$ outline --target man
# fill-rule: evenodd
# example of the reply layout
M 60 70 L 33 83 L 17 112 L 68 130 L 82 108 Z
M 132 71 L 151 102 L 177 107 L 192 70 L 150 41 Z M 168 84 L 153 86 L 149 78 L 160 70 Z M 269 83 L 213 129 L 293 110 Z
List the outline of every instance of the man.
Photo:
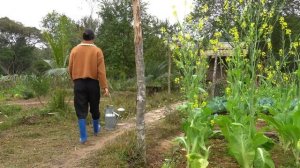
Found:
M 93 119 L 94 135 L 97 135 L 100 131 L 101 128 L 99 122 L 100 114 L 99 110 L 100 92 L 100 85 L 103 91 L 105 97 L 109 95 L 107 83 L 105 66 L 104 57 L 101 49 L 94 45 L 93 41 L 95 37 L 94 32 L 90 29 L 86 29 L 83 34 L 83 41 L 78 45 L 72 49 L 69 60 L 69 65 L 68 69 L 71 77 L 74 83 L 74 105 L 76 113 L 78 119 L 78 123 L 80 136 L 80 142 L 84 144 L 87 140 L 86 122 L 86 118 L 88 114 L 88 106 Z

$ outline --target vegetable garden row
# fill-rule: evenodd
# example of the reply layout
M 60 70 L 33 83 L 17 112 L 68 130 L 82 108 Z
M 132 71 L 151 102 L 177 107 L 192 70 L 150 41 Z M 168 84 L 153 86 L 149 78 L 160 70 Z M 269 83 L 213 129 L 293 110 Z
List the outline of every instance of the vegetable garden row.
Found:
M 286 1 L 272 1 L 236 0 L 232 1 L 224 0 L 222 17 L 215 17 L 218 29 L 211 33 L 208 48 L 214 51 L 217 59 L 221 41 L 228 39 L 232 47 L 231 53 L 222 63 L 226 68 L 226 78 L 227 84 L 224 90 L 225 97 L 212 99 L 219 104 L 219 107 L 207 102 L 211 99 L 208 93 L 208 85 L 206 79 L 209 58 L 206 54 L 205 38 L 200 32 L 204 31 L 210 26 L 206 24 L 210 18 L 203 16 L 196 21 L 188 18 L 177 35 L 167 38 L 173 40 L 170 44 L 176 64 L 182 74 L 176 80 L 181 86 L 181 90 L 188 102 L 180 109 L 187 117 L 183 126 L 185 135 L 176 139 L 185 148 L 188 167 L 197 168 L 209 167 L 208 161 L 210 152 L 208 141 L 216 132 L 215 127 L 219 128 L 226 141 L 229 152 L 242 168 L 248 168 L 252 167 L 263 168 L 276 167 L 269 152 L 276 141 L 264 134 L 271 131 L 278 136 L 280 144 L 285 151 L 292 151 L 295 162 L 295 167 L 300 167 L 300 111 L 299 107 L 300 89 L 299 49 L 300 45 L 299 36 L 293 36 L 285 19 L 285 15 L 282 11 Z M 276 22 L 280 29 L 280 48 L 277 50 L 272 47 L 272 35 Z M 262 120 L 266 123 L 265 127 L 257 129 L 257 123 Z M 208 6 L 204 5 L 200 8 L 204 13 L 208 10 Z M 218 115 L 217 111 L 222 111 L 224 106 L 226 113 Z M 190 31 L 191 28 L 198 31 Z M 216 12 L 216 16 L 221 15 Z

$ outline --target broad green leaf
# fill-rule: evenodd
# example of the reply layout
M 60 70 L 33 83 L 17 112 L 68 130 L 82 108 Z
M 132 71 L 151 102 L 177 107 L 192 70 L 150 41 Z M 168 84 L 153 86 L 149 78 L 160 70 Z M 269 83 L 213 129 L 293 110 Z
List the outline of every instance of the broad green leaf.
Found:
M 253 138 L 253 144 L 255 148 L 259 147 L 268 142 L 269 139 L 263 134 L 261 133 L 257 133 Z
M 185 137 L 178 137 L 174 140 L 177 141 L 179 143 L 183 144 L 184 146 L 187 151 L 188 152 L 189 152 L 189 148 L 187 143 Z
M 293 125 L 284 125 L 280 131 L 282 132 L 280 132 L 283 137 L 285 140 L 286 141 L 291 143 L 296 144 L 300 138 L 300 128 L 297 127 Z
M 261 148 L 257 148 L 254 162 L 254 167 L 261 168 L 275 168 L 274 162 L 273 161 L 270 155 L 265 149 Z
M 260 117 L 270 124 L 275 127 L 275 128 L 277 131 L 280 127 L 281 129 L 282 124 L 281 124 L 276 120 L 272 117 L 264 114 L 260 114 Z
M 296 111 L 293 115 L 293 124 L 300 129 L 300 110 Z

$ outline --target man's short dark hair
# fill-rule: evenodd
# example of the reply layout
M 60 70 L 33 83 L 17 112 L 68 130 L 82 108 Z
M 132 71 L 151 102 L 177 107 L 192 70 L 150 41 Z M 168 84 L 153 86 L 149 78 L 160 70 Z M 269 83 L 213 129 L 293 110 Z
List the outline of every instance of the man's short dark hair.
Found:
M 93 30 L 89 29 L 85 29 L 85 31 L 83 33 L 83 39 L 87 41 L 94 40 L 95 37 L 94 32 Z

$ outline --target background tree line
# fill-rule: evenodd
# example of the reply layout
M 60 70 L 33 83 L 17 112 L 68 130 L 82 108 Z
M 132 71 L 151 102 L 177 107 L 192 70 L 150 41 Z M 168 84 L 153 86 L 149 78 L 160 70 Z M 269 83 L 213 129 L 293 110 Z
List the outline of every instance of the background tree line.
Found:
M 20 23 L 7 18 L 0 18 L 0 75 L 25 74 L 38 74 L 54 68 L 61 68 L 66 66 L 66 61 L 71 48 L 80 43 L 81 37 L 81 33 L 84 28 L 91 28 L 95 30 L 96 34 L 95 44 L 102 48 L 106 59 L 108 77 L 112 79 L 126 79 L 135 77 L 135 66 L 134 45 L 133 38 L 134 34 L 133 29 L 133 17 L 132 4 L 130 0 L 102 0 L 98 1 L 93 1 L 93 5 L 97 7 L 97 12 L 98 18 L 93 18 L 92 15 L 84 17 L 79 21 L 75 21 L 65 15 L 58 13 L 54 11 L 44 16 L 41 22 L 42 30 L 32 27 L 27 27 Z M 167 47 L 162 40 L 161 27 L 170 26 L 168 22 L 159 20 L 146 12 L 147 4 L 143 3 L 142 8 L 143 33 L 144 41 L 144 54 L 146 66 L 146 77 L 153 79 L 167 73 Z
M 54 11 L 43 17 L 42 24 L 42 30 L 32 27 L 27 27 L 22 24 L 5 17 L 0 19 L 0 75 L 23 74 L 38 74 L 43 73 L 50 69 L 66 66 L 66 60 L 71 48 L 80 42 L 82 30 L 87 27 L 94 29 L 96 33 L 96 37 L 95 44 L 102 48 L 106 59 L 108 77 L 117 80 L 124 80 L 135 77 L 135 62 L 134 58 L 133 29 L 132 5 L 130 0 L 102 0 L 96 1 L 92 0 L 91 4 L 96 11 L 98 18 L 93 18 L 92 15 L 84 17 L 80 21 L 75 21 L 64 15 Z M 142 3 L 142 14 L 144 47 L 145 69 L 147 81 L 153 83 L 166 80 L 167 67 L 168 63 L 168 48 L 162 39 L 163 35 L 160 28 L 164 27 L 171 34 L 175 33 L 180 29 L 178 25 L 172 25 L 166 21 L 162 21 L 151 15 L 146 12 L 147 4 Z M 204 16 L 208 18 L 204 31 L 200 32 L 193 31 L 193 26 L 190 27 L 193 36 L 208 38 L 213 35 L 215 31 L 220 29 L 218 22 L 218 18 L 227 18 L 228 23 L 221 24 L 230 24 L 230 20 L 234 19 L 224 12 L 222 7 L 225 2 L 231 2 L 224 0 L 216 0 L 210 1 L 208 6 L 205 7 L 206 1 L 202 0 L 194 0 L 195 9 L 188 15 L 187 19 L 192 19 L 194 25 L 199 24 L 199 18 Z M 288 0 L 283 13 L 293 34 L 299 34 L 299 23 L 300 25 L 299 10 L 300 2 L 297 0 Z M 273 49 L 277 52 L 281 46 L 279 35 L 281 32 L 278 22 L 274 21 L 274 32 L 272 37 Z M 224 33 L 222 41 L 230 41 Z M 266 2 L 270 4 L 274 1 L 270 0 Z

